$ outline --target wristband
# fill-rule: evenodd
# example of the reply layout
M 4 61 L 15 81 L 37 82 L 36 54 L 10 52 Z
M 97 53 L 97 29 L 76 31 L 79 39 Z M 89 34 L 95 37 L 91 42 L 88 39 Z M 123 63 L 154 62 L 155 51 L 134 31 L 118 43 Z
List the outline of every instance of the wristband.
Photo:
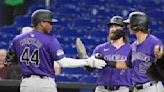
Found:
M 107 66 L 111 67 L 116 68 L 116 61 L 109 61 L 105 60 L 107 64 Z

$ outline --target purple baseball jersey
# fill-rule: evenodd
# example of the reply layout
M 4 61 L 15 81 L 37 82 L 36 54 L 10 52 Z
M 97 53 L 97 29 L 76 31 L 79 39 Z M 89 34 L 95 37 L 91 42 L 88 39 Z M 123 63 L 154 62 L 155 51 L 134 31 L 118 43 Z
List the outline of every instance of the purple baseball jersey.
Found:
M 110 67 L 106 66 L 108 67 L 106 67 L 102 69 L 98 70 L 99 76 L 97 83 L 97 85 L 119 86 L 130 86 L 132 85 L 131 74 L 131 69 L 129 69 L 123 70 Z M 97 46 L 93 53 L 93 54 L 100 53 L 102 54 L 105 59 L 110 61 L 125 60 L 125 62 L 128 64 L 126 65 L 131 65 L 131 45 L 128 43 L 124 44 L 123 46 L 118 49 L 111 44 L 112 43 L 106 42 L 108 43 L 101 44 Z
M 61 59 L 65 57 L 65 55 L 58 41 L 54 36 L 40 32 L 34 31 L 28 33 L 19 35 L 15 37 L 10 48 L 11 49 L 17 54 L 17 58 L 20 63 L 21 67 L 22 76 L 26 76 L 35 75 L 45 76 L 54 78 L 55 76 L 55 74 L 53 65 L 54 59 L 55 61 Z
M 146 74 L 146 72 L 149 67 L 155 59 L 154 51 L 154 47 L 157 45 L 162 44 L 162 42 L 156 37 L 152 35 L 148 35 L 148 36 L 142 43 L 138 44 L 137 45 L 136 40 L 132 45 L 132 64 L 133 70 L 132 79 L 134 83 L 134 84 L 145 83 L 151 81 Z

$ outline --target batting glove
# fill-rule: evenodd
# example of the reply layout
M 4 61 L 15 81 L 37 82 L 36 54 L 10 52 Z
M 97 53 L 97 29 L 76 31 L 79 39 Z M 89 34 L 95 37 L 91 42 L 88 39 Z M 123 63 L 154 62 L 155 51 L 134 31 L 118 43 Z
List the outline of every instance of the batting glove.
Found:
M 96 68 L 101 69 L 106 66 L 106 62 L 103 60 L 95 58 L 95 56 L 92 56 L 87 59 L 88 66 L 93 67 L 91 68 Z

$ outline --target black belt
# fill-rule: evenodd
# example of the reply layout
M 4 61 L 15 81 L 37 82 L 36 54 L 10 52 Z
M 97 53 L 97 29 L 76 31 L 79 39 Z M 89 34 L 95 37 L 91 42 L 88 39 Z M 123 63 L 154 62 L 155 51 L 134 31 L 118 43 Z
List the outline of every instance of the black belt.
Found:
M 40 77 L 41 79 L 46 77 L 47 76 L 39 75 L 34 75 Z M 32 76 L 30 75 L 28 76 L 22 76 L 23 80 L 25 78 L 28 78 Z
M 157 83 L 155 82 L 151 82 L 153 83 L 145 84 L 147 83 L 141 84 L 137 84 L 135 85 L 136 89 L 143 89 L 147 87 L 152 86 Z
M 121 87 L 119 86 L 104 86 L 104 88 L 111 91 L 117 90 Z

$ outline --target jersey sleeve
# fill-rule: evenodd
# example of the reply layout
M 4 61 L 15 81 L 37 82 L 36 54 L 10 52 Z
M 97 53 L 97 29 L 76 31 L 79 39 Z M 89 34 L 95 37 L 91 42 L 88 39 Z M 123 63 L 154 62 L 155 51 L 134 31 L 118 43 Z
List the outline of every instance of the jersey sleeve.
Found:
M 51 40 L 49 46 L 51 48 L 49 48 L 51 56 L 53 57 L 55 61 L 59 60 L 65 57 L 64 51 L 63 50 L 59 42 L 56 38 L 53 38 L 53 40 Z
M 129 54 L 126 61 L 125 61 L 128 67 L 131 68 L 132 68 L 132 50 L 130 50 Z
M 154 59 L 155 57 L 154 52 L 155 46 L 160 45 L 162 46 L 162 41 L 159 39 L 154 40 L 156 41 L 152 41 L 152 47 L 151 45 L 152 49 L 151 47 L 153 54 L 152 52 Z

